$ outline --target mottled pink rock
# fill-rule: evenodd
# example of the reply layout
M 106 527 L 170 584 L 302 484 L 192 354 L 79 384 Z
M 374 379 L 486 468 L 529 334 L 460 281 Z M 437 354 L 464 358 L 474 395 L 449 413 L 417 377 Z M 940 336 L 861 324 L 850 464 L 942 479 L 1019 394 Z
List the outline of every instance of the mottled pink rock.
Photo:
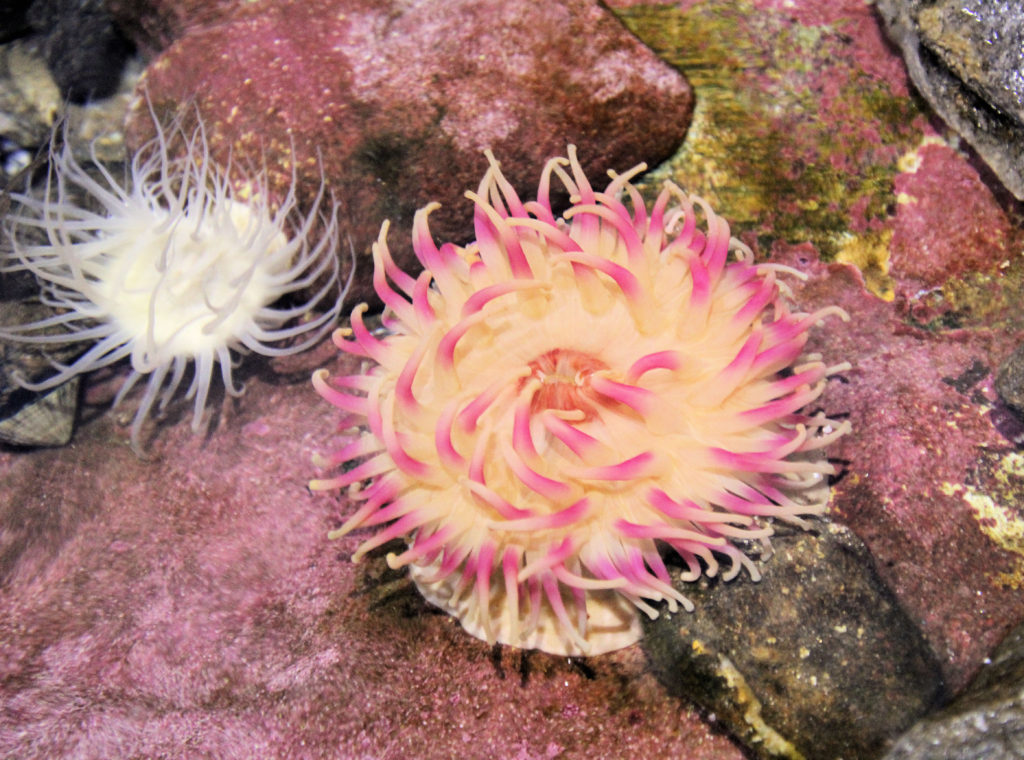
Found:
M 59 450 L 0 454 L 0 757 L 31 759 L 160 757 L 381 759 L 686 757 L 698 760 L 741 760 L 740 752 L 655 683 L 638 648 L 583 662 L 489 646 L 465 634 L 456 621 L 428 607 L 403 574 L 388 571 L 381 551 L 357 566 L 349 560 L 361 536 L 330 542 L 325 535 L 351 506 L 306 490 L 313 451 L 326 451 L 337 421 L 307 381 L 313 365 L 338 355 L 328 343 L 315 352 L 249 378 L 243 402 L 226 406 L 208 440 L 190 433 L 187 403 L 176 407 L 182 415 L 163 426 L 145 462 L 127 446 L 127 431 L 98 404 L 113 386 L 93 387 L 87 414 L 95 418 L 79 430 L 73 445 Z
M 530 0 L 421 0 L 414 2 L 368 2 L 364 0 L 321 0 L 284 3 L 263 0 L 195 8 L 193 19 L 180 18 L 190 10 L 161 2 L 135 10 L 132 26 L 165 29 L 157 38 L 178 37 L 150 63 L 140 85 L 160 112 L 194 99 L 208 127 L 209 140 L 217 156 L 259 161 L 264 153 L 277 186 L 289 183 L 293 148 L 302 184 L 315 190 L 321 167 L 342 205 L 342 216 L 358 253 L 366 253 L 385 219 L 392 220 L 393 248 L 400 263 L 413 264 L 408 232 L 414 211 L 434 200 L 443 206 L 432 218 L 433 233 L 441 239 L 469 240 L 472 232 L 470 207 L 463 201 L 464 190 L 476 187 L 487 165 L 482 151 L 491 148 L 514 186 L 533 195 L 542 164 L 575 142 L 587 173 L 594 177 L 644 161 L 655 165 L 678 149 L 689 123 L 693 99 L 684 77 L 658 59 L 594 0 L 537 3 Z M 152 127 L 143 102 L 128 127 L 137 136 Z M 371 289 L 369 259 L 360 266 L 355 292 L 362 297 Z
M 834 489 L 832 513 L 861 537 L 873 553 L 879 573 L 926 636 L 953 690 L 962 687 L 1014 622 L 1024 616 L 1024 596 L 1015 585 L 1000 580 L 1000 574 L 1020 573 L 1021 556 L 998 545 L 983 529 L 984 517 L 967 497 L 970 493 L 998 495 L 997 484 L 1002 479 L 1004 500 L 1024 488 L 1024 479 L 1006 484 L 1008 474 L 992 463 L 1015 450 L 994 426 L 990 413 L 995 401 L 991 378 L 997 364 L 1015 345 L 1016 331 L 1001 329 L 926 330 L 907 323 L 898 304 L 887 303 L 864 291 L 859 273 L 850 266 L 821 264 L 812 248 L 779 246 L 773 258 L 809 273 L 812 279 L 796 291 L 805 309 L 836 302 L 851 314 L 851 323 L 832 326 L 814 339 L 815 348 L 850 361 L 854 367 L 829 385 L 821 403 L 833 415 L 846 412 L 855 429 L 828 451 L 846 466 Z M 998 500 L 995 507 L 1009 510 L 1009 523 L 1020 510 L 1012 501 Z M 956 247 L 942 248 L 940 256 L 956 256 Z
M 966 272 L 992 272 L 1011 256 L 1014 240 L 1010 221 L 989 187 L 984 184 L 977 171 L 949 146 L 942 144 L 928 144 L 919 149 L 915 166 L 897 176 L 894 185 L 898 203 L 891 245 L 891 274 L 902 282 L 898 294 L 909 299 L 919 290 L 940 287 L 952 277 L 961 276 Z

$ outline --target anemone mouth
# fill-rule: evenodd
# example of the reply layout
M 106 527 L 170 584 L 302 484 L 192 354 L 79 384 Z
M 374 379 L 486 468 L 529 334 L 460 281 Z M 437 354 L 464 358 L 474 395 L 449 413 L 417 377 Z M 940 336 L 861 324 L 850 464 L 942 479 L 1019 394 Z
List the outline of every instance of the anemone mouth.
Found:
M 154 408 L 165 409 L 178 390 L 189 367 L 193 375 L 185 397 L 193 402 L 192 428 L 198 432 L 211 388 L 218 374 L 229 396 L 241 393 L 231 374 L 241 352 L 277 356 L 299 352 L 319 341 L 335 324 L 352 276 L 343 286 L 339 276 L 337 207 L 323 182 L 307 208 L 300 209 L 294 184 L 283 198 L 270 198 L 264 167 L 240 179 L 237 167 L 219 166 L 210 154 L 201 118 L 190 132 L 180 117 L 163 125 L 150 108 L 156 135 L 132 156 L 124 178 L 117 177 L 92 154 L 91 167 L 78 162 L 68 141 L 55 132 L 51 146 L 49 171 L 42 192 L 11 193 L 16 209 L 3 222 L 12 245 L 0 264 L 4 269 L 29 271 L 39 284 L 42 301 L 54 309 L 53 317 L 0 328 L 0 337 L 29 344 L 80 343 L 85 350 L 69 364 L 55 363 L 51 376 L 24 386 L 36 389 L 52 388 L 77 375 L 127 359 L 132 369 L 117 395 L 115 407 L 140 380 L 145 387 L 131 426 L 132 445 L 141 449 L 141 427 Z M 44 334 L 57 328 L 63 335 Z
M 595 372 L 608 369 L 607 365 L 599 358 L 584 352 L 568 349 L 556 348 L 548 351 L 528 363 L 530 375 L 520 381 L 520 392 L 531 379 L 540 384 L 531 400 L 530 413 L 535 414 L 548 410 L 554 410 L 566 412 L 577 411 L 583 414 L 583 419 L 589 419 L 595 414 L 594 405 L 600 402 L 600 395 L 593 388 L 591 382 Z
M 338 348 L 376 364 L 364 374 L 333 378 L 323 371 L 313 377 L 318 392 L 346 413 L 346 425 L 365 419 L 365 426 L 321 465 L 351 465 L 339 474 L 311 482 L 313 490 L 345 489 L 359 506 L 332 538 L 365 526 L 379 529 L 356 550 L 354 559 L 394 538 L 406 537 L 408 549 L 387 559 L 392 568 L 406 566 L 426 598 L 457 617 L 468 631 L 481 638 L 565 654 L 593 654 L 634 642 L 640 613 L 657 615 L 656 603 L 693 608 L 671 580 L 661 553 L 670 551 L 682 562 L 686 581 L 720 572 L 727 581 L 745 569 L 756 580 L 760 573 L 747 551 L 768 544 L 771 517 L 795 523 L 824 511 L 828 493 L 820 488 L 833 466 L 813 454 L 848 430 L 848 425 L 802 411 L 819 397 L 829 376 L 845 368 L 803 354 L 809 329 L 838 308 L 808 314 L 793 311 L 782 276 L 800 274 L 772 264 L 757 264 L 705 202 L 668 183 L 649 211 L 626 174 L 616 175 L 603 193 L 591 189 L 571 147 L 567 158 L 548 162 L 535 201 L 521 202 L 493 160 L 474 200 L 477 241 L 466 247 L 434 244 L 426 222 L 433 205 L 416 214 L 413 243 L 425 272 L 416 280 L 396 267 L 386 246 L 386 223 L 374 248 L 374 285 L 386 306 L 387 336 L 370 334 L 358 306 L 347 329 L 334 334 Z M 556 219 L 546 199 L 553 177 L 565 184 L 574 205 Z

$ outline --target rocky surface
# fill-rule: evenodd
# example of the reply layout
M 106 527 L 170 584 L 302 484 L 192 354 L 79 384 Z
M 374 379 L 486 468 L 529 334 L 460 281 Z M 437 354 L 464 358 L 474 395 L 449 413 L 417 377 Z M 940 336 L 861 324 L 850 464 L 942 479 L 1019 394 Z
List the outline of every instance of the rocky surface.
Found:
M 694 584 L 676 584 L 695 604 L 694 614 L 665 615 L 646 624 L 642 645 L 659 677 L 680 697 L 699 706 L 759 758 L 876 758 L 892 739 L 944 698 L 939 667 L 919 632 L 875 574 L 867 549 L 847 528 L 817 520 L 809 533 L 786 528 L 772 538 L 774 556 L 758 563 L 764 577 L 757 584 L 743 574 L 728 584 L 705 578 Z
M 0 90 L 0 132 L 12 147 L 17 145 L 23 148 L 39 146 L 47 141 L 60 109 L 61 96 L 39 50 L 23 40 L 17 40 L 0 46 L 0 80 L 4 85 Z M 15 172 L 5 170 L 3 181 L 5 186 Z
M 50 347 L 46 350 L 0 339 L 0 441 L 20 446 L 62 446 L 70 440 L 77 415 L 79 395 L 79 378 L 49 392 L 39 393 L 20 388 L 19 379 L 38 382 L 52 373 L 52 361 L 67 361 L 73 358 L 77 349 L 65 347 Z M 4 297 L 0 302 L 0 325 L 27 323 L 50 313 L 47 309 L 7 299 L 11 290 L 15 290 L 10 277 L 0 274 L 0 292 Z
M 939 713 L 916 725 L 901 738 L 886 756 L 884 760 L 910 760 L 918 758 L 942 758 L 946 760 L 1016 760 L 1024 755 L 1024 626 L 1018 626 L 998 647 L 969 686 L 953 703 Z
M 847 413 L 855 430 L 828 450 L 845 468 L 834 486 L 831 514 L 866 542 L 881 578 L 929 642 L 952 692 L 962 689 L 1002 637 L 1024 616 L 1024 513 L 1024 468 L 993 388 L 995 367 L 1014 350 L 1024 326 L 1021 209 L 984 180 L 978 167 L 941 135 L 915 105 L 903 63 L 890 50 L 873 9 L 858 3 L 785 3 L 765 0 L 747 3 L 694 3 L 681 8 L 623 3 L 619 16 L 664 58 L 690 72 L 700 107 L 679 157 L 657 171 L 710 198 L 759 255 L 795 267 L 811 279 L 793 289 L 802 308 L 837 303 L 852 316 L 848 324 L 827 324 L 811 341 L 829 359 L 847 359 L 854 368 L 829 386 L 820 403 L 832 415 Z
M 190 435 L 183 402 L 160 424 L 147 462 L 132 455 L 122 419 L 107 412 L 113 380 L 88 377 L 82 427 L 66 449 L 0 454 L 0 756 L 156 756 L 177 751 L 220 757 L 466 757 L 583 758 L 643 755 L 738 760 L 746 752 L 657 682 L 638 648 L 581 662 L 488 648 L 433 611 L 377 555 L 356 567 L 347 560 L 362 535 L 331 543 L 323 537 L 351 507 L 305 490 L 311 452 L 331 449 L 334 417 L 307 385 L 308 372 L 337 353 L 329 346 L 290 363 L 250 364 L 247 396 L 222 408 L 206 438 Z M 904 63 L 886 44 L 878 17 L 860 0 L 648 3 L 618 0 L 615 9 L 636 35 L 691 77 L 699 106 L 680 155 L 651 174 L 647 192 L 665 175 L 706 196 L 759 256 L 797 269 L 809 278 L 793 288 L 806 310 L 837 302 L 853 319 L 819 329 L 810 348 L 854 367 L 831 382 L 820 404 L 832 414 L 847 414 L 855 429 L 829 450 L 843 470 L 835 482 L 830 516 L 863 539 L 881 580 L 922 636 L 952 693 L 962 691 L 1024 614 L 1024 458 L 1008 429 L 994 386 L 995 368 L 1014 351 L 1024 330 L 1021 212 L 912 98 Z M 785 607 L 787 600 L 766 594 L 765 605 Z M 800 654 L 782 667 L 799 673 Z
M 916 87 L 940 116 L 964 136 L 1017 198 L 1024 199 L 1024 84 L 1021 74 L 1024 65 L 1024 11 L 1017 2 L 982 0 L 879 0 L 878 6 L 885 19 L 890 35 L 901 49 Z
M 65 101 L 80 103 L 109 96 L 117 91 L 124 68 L 133 52 L 133 47 L 114 22 L 106 8 L 104 0 L 33 0 L 27 9 L 26 20 L 35 34 L 50 71 Z
M 262 0 L 181 6 L 167 3 L 126 4 L 117 11 L 125 27 L 138 31 L 141 44 L 174 40 L 151 61 L 139 87 L 160 114 L 194 102 L 204 122 L 214 155 L 241 163 L 266 159 L 273 181 L 281 187 L 292 181 L 291 167 L 296 163 L 300 181 L 318 185 L 321 169 L 341 202 L 346 228 L 361 259 L 353 292 L 357 299 L 371 294 L 369 251 L 384 219 L 392 220 L 392 249 L 401 265 L 413 265 L 408 233 L 415 210 L 434 200 L 443 205 L 431 218 L 438 238 L 468 241 L 473 227 L 462 193 L 476 187 L 487 165 L 482 152 L 489 147 L 501 161 L 503 172 L 516 187 L 532 196 L 542 164 L 574 142 L 591 177 L 646 161 L 656 164 L 673 154 L 683 140 L 694 101 L 684 77 L 660 61 L 594 0 L 565 0 L 540 4 L 527 0 L 419 0 L 413 3 L 330 0 L 282 3 Z M 128 127 L 137 140 L 152 127 L 141 100 Z
M 68 129 L 64 135 L 71 143 L 77 160 L 85 164 L 94 149 L 98 158 L 110 165 L 125 161 L 126 155 L 123 128 L 124 117 L 134 86 L 141 72 L 141 62 L 137 59 L 130 60 L 122 73 L 117 94 L 84 104 L 67 103 L 48 67 L 40 41 L 31 36 L 0 45 L 0 155 L 4 159 L 0 169 L 0 190 L 10 187 L 19 191 L 24 190 L 27 178 L 22 172 L 35 158 L 40 162 L 44 158 L 56 125 L 66 118 Z M 9 203 L 7 197 L 0 191 L 0 215 L 6 214 Z
M 1008 406 L 1018 416 L 1024 415 L 1024 345 L 1019 346 L 1007 357 L 1000 363 L 995 379 L 995 388 L 1002 402 Z
M 637 648 L 585 661 L 491 647 L 467 635 L 454 620 L 428 607 L 405 576 L 387 569 L 384 547 L 357 566 L 349 558 L 362 538 L 326 539 L 350 505 L 306 490 L 313 452 L 329 450 L 337 419 L 307 380 L 315 364 L 334 362 L 338 351 L 328 343 L 310 355 L 248 368 L 244 400 L 223 406 L 206 438 L 190 434 L 188 402 L 176 404 L 144 462 L 128 448 L 125 420 L 106 412 L 116 384 L 94 377 L 83 410 L 88 421 L 66 449 L 0 453 L 0 672 L 0 756 L 26 758 L 80 757 L 353 758 L 447 760 L 453 757 L 481 758 L 686 757 L 698 760 L 740 760 L 732 743 L 659 687 Z

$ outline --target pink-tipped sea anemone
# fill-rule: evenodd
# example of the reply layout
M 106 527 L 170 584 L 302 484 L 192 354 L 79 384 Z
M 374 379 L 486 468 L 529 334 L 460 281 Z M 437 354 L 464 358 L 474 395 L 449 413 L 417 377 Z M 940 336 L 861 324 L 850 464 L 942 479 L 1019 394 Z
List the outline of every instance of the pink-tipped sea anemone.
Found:
M 122 180 L 92 156 L 93 172 L 77 161 L 67 141 L 62 149 L 51 147 L 49 174 L 41 197 L 31 192 L 11 194 L 18 208 L 5 219 L 10 245 L 2 263 L 6 270 L 30 270 L 41 285 L 42 299 L 56 310 L 52 317 L 31 323 L 0 327 L 0 337 L 42 346 L 78 342 L 88 346 L 77 359 L 41 381 L 22 385 L 38 391 L 57 386 L 74 376 L 130 357 L 131 371 L 116 396 L 115 407 L 141 378 L 146 385 L 131 427 L 131 442 L 138 449 L 142 425 L 158 398 L 161 410 L 171 401 L 190 364 L 194 371 L 186 396 L 194 400 L 193 429 L 198 430 L 217 366 L 227 394 L 240 394 L 231 376 L 236 352 L 249 350 L 269 357 L 299 351 L 318 341 L 335 323 L 342 300 L 329 298 L 339 288 L 336 255 L 338 236 L 336 209 L 327 207 L 323 185 L 305 213 L 300 213 L 294 184 L 285 198 L 272 202 L 263 171 L 255 171 L 241 183 L 228 168 L 218 168 L 210 155 L 202 125 L 187 132 L 178 119 L 165 129 L 154 116 L 157 136 L 135 153 Z M 311 312 L 322 301 L 328 301 L 321 314 Z
M 386 557 L 392 568 L 407 566 L 421 592 L 479 638 L 564 654 L 595 654 L 628 645 L 639 637 L 638 609 L 655 616 L 651 601 L 693 607 L 671 582 L 661 550 L 670 548 L 686 566 L 685 580 L 717 573 L 720 558 L 728 559 L 727 579 L 745 567 L 756 580 L 759 571 L 741 547 L 770 535 L 767 516 L 795 523 L 825 510 L 823 479 L 834 470 L 818 450 L 847 431 L 847 425 L 804 411 L 821 393 L 829 375 L 843 368 L 803 354 L 809 329 L 838 307 L 809 314 L 792 311 L 781 274 L 801 275 L 778 265 L 759 263 L 704 201 L 668 182 L 649 211 L 630 179 L 645 167 L 615 176 L 603 192 L 591 188 L 570 145 L 568 156 L 547 162 L 535 201 L 522 202 L 493 161 L 474 194 L 476 241 L 465 247 L 434 244 L 426 222 L 433 205 L 420 210 L 414 221 L 414 249 L 425 270 L 416 279 L 397 267 L 388 250 L 385 225 L 373 250 L 375 290 L 386 305 L 383 337 L 371 333 L 363 322 L 364 304 L 353 310 L 350 329 L 335 332 L 338 348 L 373 363 L 365 374 L 332 377 L 320 370 L 312 381 L 322 396 L 345 413 L 346 444 L 319 465 L 344 466 L 339 475 L 311 482 L 312 489 L 344 489 L 360 506 L 332 536 L 371 526 L 384 526 L 356 550 L 354 560 L 392 539 L 405 538 L 407 550 Z M 569 209 L 556 218 L 549 201 L 552 179 L 560 182 L 572 196 Z

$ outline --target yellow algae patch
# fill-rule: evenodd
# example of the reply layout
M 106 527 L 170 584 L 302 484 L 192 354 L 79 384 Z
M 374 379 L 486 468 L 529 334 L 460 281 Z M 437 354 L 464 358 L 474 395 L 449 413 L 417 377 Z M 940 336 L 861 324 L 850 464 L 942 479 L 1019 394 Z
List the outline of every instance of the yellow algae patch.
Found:
M 765 750 L 773 756 L 787 758 L 791 760 L 806 760 L 796 747 L 767 723 L 762 716 L 762 707 L 761 703 L 740 672 L 730 660 L 723 655 L 719 655 L 718 673 L 724 678 L 737 704 L 743 711 L 743 717 L 761 743 Z
M 902 173 L 916 173 L 922 164 L 921 151 L 924 147 L 931 145 L 937 145 L 948 146 L 948 143 L 940 137 L 936 136 L 924 136 L 917 146 L 903 154 L 897 161 L 897 169 Z
M 857 235 L 845 234 L 841 238 L 836 256 L 836 261 L 856 266 L 863 275 L 867 289 L 882 300 L 889 301 L 894 300 L 894 283 L 889 274 L 889 247 L 893 232 L 889 229 Z
M 1005 488 L 1005 492 L 994 497 L 970 485 L 943 483 L 941 489 L 947 495 L 960 495 L 971 508 L 981 531 L 1002 550 L 1015 556 L 1013 571 L 994 574 L 991 578 L 996 584 L 1017 590 L 1024 587 L 1024 515 L 1009 507 L 1003 506 L 998 502 L 1012 503 L 1011 492 L 1024 486 L 1024 455 L 1011 451 L 999 460 L 995 473 L 997 483 Z

